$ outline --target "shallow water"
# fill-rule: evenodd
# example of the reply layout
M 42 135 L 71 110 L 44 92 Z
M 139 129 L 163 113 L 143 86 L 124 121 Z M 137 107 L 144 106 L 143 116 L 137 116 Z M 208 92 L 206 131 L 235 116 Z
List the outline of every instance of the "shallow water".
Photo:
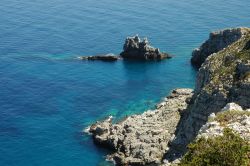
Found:
M 93 122 L 112 114 L 117 119 L 135 113 L 140 113 L 148 109 L 152 109 L 161 98 L 169 94 L 170 90 L 179 87 L 194 88 L 196 70 L 192 68 L 189 62 L 191 51 L 208 37 L 208 32 L 222 28 L 240 26 L 250 26 L 249 17 L 248 18 L 250 4 L 249 0 L 231 0 L 227 1 L 213 0 L 209 1 L 197 0 L 192 1 L 184 0 L 177 1 L 171 0 L 129 0 L 125 1 L 119 0 L 36 0 L 32 1 L 26 0 L 1 0 L 0 5 L 0 124 L 0 166 L 41 166 L 108 165 L 104 160 L 104 155 L 108 153 L 106 150 L 98 148 L 93 144 L 90 136 L 82 134 L 82 130 Z M 147 36 L 153 45 L 174 55 L 173 59 L 156 62 L 139 62 L 121 61 L 108 63 L 102 62 L 85 62 L 75 59 L 80 55 L 92 55 L 110 53 L 118 54 L 122 49 L 125 37 L 136 34 Z

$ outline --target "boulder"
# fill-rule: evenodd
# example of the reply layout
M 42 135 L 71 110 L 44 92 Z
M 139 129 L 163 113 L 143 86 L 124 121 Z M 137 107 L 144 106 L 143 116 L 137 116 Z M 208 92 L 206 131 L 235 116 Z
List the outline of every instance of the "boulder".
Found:
M 134 37 L 128 37 L 125 41 L 125 43 L 123 47 L 123 52 L 120 53 L 120 54 L 124 59 L 128 59 L 147 60 L 160 60 L 168 58 L 172 58 L 171 57 L 170 55 L 166 53 L 160 52 L 159 48 L 155 48 L 151 46 L 150 46 L 149 42 L 146 38 L 141 41 L 141 40 L 138 35 Z

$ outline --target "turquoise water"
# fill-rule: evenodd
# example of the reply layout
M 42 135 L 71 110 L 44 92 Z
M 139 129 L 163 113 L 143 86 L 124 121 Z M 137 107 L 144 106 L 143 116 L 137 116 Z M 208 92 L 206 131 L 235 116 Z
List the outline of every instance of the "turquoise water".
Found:
M 90 124 L 111 114 L 118 119 L 134 113 L 139 113 L 151 108 L 174 88 L 181 87 L 194 87 L 194 80 L 196 72 L 191 66 L 189 62 L 191 51 L 208 37 L 208 32 L 226 27 L 245 26 L 250 26 L 249 16 L 250 0 L 244 0 L 212 0 L 208 1 L 198 0 L 189 1 L 185 0 L 136 0 L 73 0 L 69 1 L 65 0 L 1 0 L 0 5 L 0 118 L 0 166 L 71 166 L 80 165 L 84 166 L 107 165 L 103 156 L 109 152 L 95 146 L 92 142 L 91 137 L 82 133 L 83 129 Z M 172 59 L 159 62 L 133 62 L 121 61 L 112 63 L 96 62 L 82 62 L 75 58 L 80 55 L 91 55 L 109 53 L 117 54 L 121 51 L 125 37 L 137 34 L 148 37 L 152 44 L 176 56 Z

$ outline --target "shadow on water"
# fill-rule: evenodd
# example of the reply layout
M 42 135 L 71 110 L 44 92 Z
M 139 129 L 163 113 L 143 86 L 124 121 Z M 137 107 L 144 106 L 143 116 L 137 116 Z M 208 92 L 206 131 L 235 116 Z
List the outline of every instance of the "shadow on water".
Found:
M 95 151 L 97 151 L 101 154 L 103 154 L 103 160 L 98 163 L 97 165 L 100 166 L 114 166 L 114 163 L 112 161 L 108 161 L 104 158 L 106 158 L 106 155 L 114 153 L 115 152 L 105 147 L 99 146 L 101 145 L 96 145 L 93 140 L 92 137 L 92 136 L 82 132 L 76 132 L 74 136 L 74 140 L 75 138 L 81 146 L 85 148 L 91 149 L 95 149 Z
M 149 74 L 152 74 L 148 72 L 155 71 L 156 71 L 163 65 L 165 65 L 171 61 L 171 59 L 164 59 L 166 60 L 157 61 L 153 61 L 135 60 L 123 60 L 122 63 L 126 74 L 129 78 L 133 77 L 136 78 L 140 78 L 144 77 L 145 80 L 149 78 L 149 77 L 151 78 L 155 77 Z M 156 75 L 158 74 L 156 73 L 155 73 Z M 151 81 L 153 81 L 152 78 Z
M 13 137 L 21 137 L 19 136 L 23 134 L 22 133 L 20 129 L 19 128 L 12 125 L 12 126 L 9 124 L 1 124 L 0 127 L 0 138 L 1 136 L 5 136 L 7 135 Z

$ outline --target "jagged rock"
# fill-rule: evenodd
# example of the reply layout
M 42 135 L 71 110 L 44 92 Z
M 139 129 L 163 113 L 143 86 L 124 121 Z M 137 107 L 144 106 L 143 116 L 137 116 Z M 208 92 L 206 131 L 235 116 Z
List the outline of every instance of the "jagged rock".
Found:
M 123 47 L 123 52 L 120 53 L 121 56 L 125 59 L 130 59 L 149 60 L 160 60 L 168 58 L 172 58 L 171 57 L 169 54 L 160 52 L 159 48 L 155 48 L 149 45 L 147 38 L 143 39 L 143 41 L 142 42 L 138 36 L 134 36 L 136 37 L 128 37 L 125 41 L 125 43 Z
M 210 33 L 209 39 L 202 44 L 199 48 L 197 48 L 193 51 L 191 60 L 192 64 L 198 67 L 200 67 L 203 62 L 205 61 L 208 56 L 214 53 L 216 53 L 225 48 L 234 42 L 238 40 L 242 37 L 248 33 L 249 33 L 250 29 L 248 28 L 235 28 L 233 29 L 226 29 L 221 31 L 215 32 Z
M 84 56 L 78 57 L 82 60 L 94 60 L 109 61 L 118 61 L 116 60 L 120 59 L 120 57 L 115 55 L 111 55 L 107 54 L 109 55 L 103 55 L 89 56 Z
M 88 132 L 93 134 L 95 137 L 94 136 L 94 141 L 98 144 L 100 144 L 104 146 L 111 146 L 106 142 L 107 136 L 110 132 L 110 127 L 112 123 L 112 117 L 110 117 L 106 119 L 105 120 L 100 122 L 96 122 L 96 123 L 90 126 Z
M 126 119 L 116 124 L 112 124 L 110 120 L 105 120 L 101 122 L 97 122 L 91 126 L 89 131 L 93 134 L 94 139 L 96 143 L 110 148 L 111 149 L 115 150 L 115 153 L 108 156 L 109 159 L 115 160 L 117 165 L 145 165 L 149 164 L 156 165 L 160 165 L 163 157 L 167 148 L 169 140 L 171 140 L 174 133 L 180 117 L 180 111 L 184 111 L 188 105 L 186 102 L 187 99 L 192 97 L 193 91 L 192 89 L 178 89 L 174 90 L 165 102 L 161 107 L 153 111 L 149 110 L 140 115 L 135 115 L 127 117 Z

